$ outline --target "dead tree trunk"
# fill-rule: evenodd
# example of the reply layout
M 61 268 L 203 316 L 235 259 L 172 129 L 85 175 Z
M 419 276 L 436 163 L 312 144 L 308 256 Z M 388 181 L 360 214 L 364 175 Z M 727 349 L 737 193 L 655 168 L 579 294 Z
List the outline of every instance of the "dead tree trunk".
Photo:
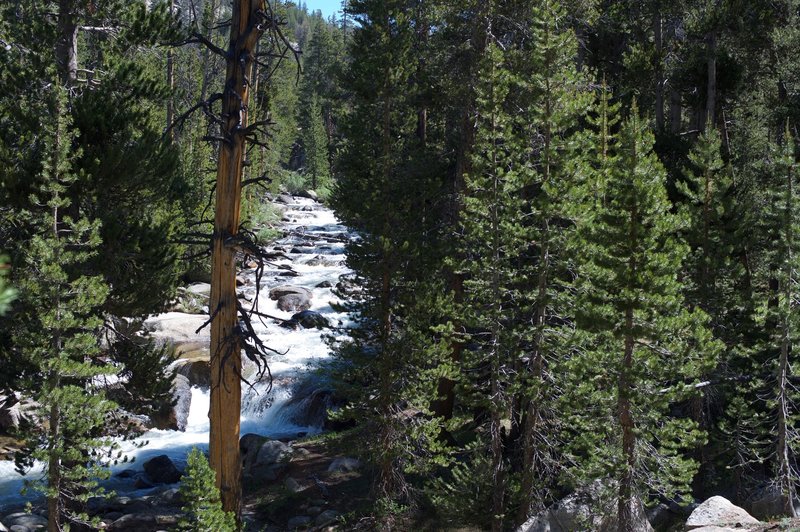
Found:
M 263 31 L 260 21 L 265 11 L 264 0 L 237 0 L 233 4 L 229 47 L 226 54 L 227 66 L 222 105 L 222 127 L 219 152 L 214 230 L 212 239 L 211 338 L 210 464 L 215 471 L 224 509 L 239 515 L 241 500 L 239 437 L 241 402 L 241 373 L 242 361 L 235 278 L 236 274 L 235 250 L 232 241 L 239 231 L 243 162 L 246 144 L 249 85 L 247 77 L 254 59 L 255 44 Z

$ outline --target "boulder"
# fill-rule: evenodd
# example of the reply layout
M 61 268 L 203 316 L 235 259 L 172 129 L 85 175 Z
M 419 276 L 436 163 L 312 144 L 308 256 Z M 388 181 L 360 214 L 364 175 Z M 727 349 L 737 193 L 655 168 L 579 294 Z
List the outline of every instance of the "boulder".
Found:
M 210 326 L 198 331 L 206 322 L 209 316 L 172 312 L 168 312 L 147 318 L 144 323 L 144 328 L 150 338 L 176 346 L 190 343 L 194 345 L 200 344 L 207 346 L 210 341 Z
M 686 523 L 686 530 L 693 530 L 711 526 L 720 527 L 743 527 L 749 525 L 758 525 L 759 521 L 746 512 L 744 509 L 734 505 L 722 496 L 715 496 L 708 499 L 698 506 L 691 514 Z
M 308 299 L 312 299 L 313 295 L 310 289 L 303 287 L 288 285 L 281 285 L 270 289 L 269 294 L 270 299 L 277 300 L 286 295 L 293 294 L 297 294 L 304 295 Z
M 302 485 L 295 479 L 291 477 L 287 477 L 284 482 L 285 488 L 291 493 L 298 493 L 304 490 Z
M 291 204 L 295 203 L 295 202 L 294 198 L 290 195 L 286 194 L 280 194 L 275 201 L 275 202 L 285 204 Z
M 203 388 L 209 388 L 211 380 L 211 370 L 209 361 L 201 360 L 195 360 L 193 361 L 188 361 L 180 365 L 177 370 L 178 374 L 184 376 L 188 379 L 190 386 L 195 386 Z
M 613 482 L 597 480 L 590 485 L 576 491 L 529 520 L 520 527 L 517 532 L 571 532 L 581 530 L 590 530 L 600 532 L 614 532 L 618 529 L 617 520 L 617 490 Z M 650 532 L 654 530 L 647 519 L 644 506 L 640 500 L 636 499 L 634 506 L 635 531 Z
M 28 422 L 32 423 L 36 423 L 36 414 L 39 407 L 38 403 L 32 400 L 23 398 L 18 392 L 14 392 L 3 395 L 0 395 L 0 432 L 10 433 L 19 428 L 20 424 Z
M 173 387 L 172 392 L 174 404 L 163 409 L 153 416 L 153 421 L 155 428 L 165 430 L 172 430 L 185 431 L 187 425 L 192 396 L 191 391 L 191 384 L 188 378 L 184 375 L 180 374 L 176 374 L 173 381 Z
M 319 514 L 315 520 L 315 525 L 321 527 L 330 524 L 338 518 L 339 514 L 337 511 L 329 509 Z
M 158 523 L 155 515 L 148 513 L 141 513 L 137 514 L 130 514 L 124 515 L 109 525 L 107 530 L 112 531 L 139 532 L 152 532 L 158 529 Z
M 287 530 L 293 530 L 305 527 L 312 523 L 312 518 L 309 516 L 295 516 L 297 517 L 290 518 L 287 523 Z
M 152 483 L 159 484 L 170 484 L 180 481 L 182 474 L 167 455 L 159 455 L 149 460 L 144 463 L 144 470 L 147 477 Z
M 362 464 L 358 459 L 346 457 L 335 458 L 326 471 L 331 472 L 352 472 L 357 470 L 361 468 Z
M 308 310 L 311 305 L 310 299 L 302 294 L 288 294 L 281 296 L 278 300 L 277 305 L 280 310 L 287 312 L 295 312 Z
M 333 286 L 331 282 L 326 280 L 319 283 L 314 287 L 318 288 L 330 288 Z
M 186 287 L 186 291 L 190 293 L 202 296 L 210 297 L 211 291 L 211 283 L 200 282 L 199 283 L 195 283 Z
M 241 437 L 239 445 L 240 449 L 240 454 L 243 464 L 243 468 L 248 469 L 254 464 L 260 448 L 265 442 L 269 441 L 269 439 L 260 435 L 249 433 Z
M 771 484 L 762 487 L 753 492 L 748 498 L 744 505 L 745 507 L 752 516 L 760 520 L 766 520 L 788 514 L 784 509 L 784 499 L 779 488 Z M 795 509 L 800 509 L 800 503 L 796 498 L 794 504 Z
M 307 426 L 323 427 L 328 417 L 328 409 L 332 407 L 334 403 L 332 390 L 322 388 L 316 388 L 309 392 L 307 390 L 298 390 L 305 393 L 295 393 L 287 404 L 287 408 L 292 408 L 293 412 L 291 417 L 291 421 L 298 426 L 309 427 Z
M 290 319 L 304 328 L 327 328 L 331 326 L 326 317 L 316 311 L 304 310 L 293 315 Z
M 292 451 L 290 446 L 278 440 L 268 440 L 262 444 L 258 451 L 253 467 L 272 465 L 278 463 L 287 462 L 291 459 Z
M 3 522 L 12 532 L 16 527 L 23 528 L 30 531 L 45 530 L 47 527 L 47 519 L 44 517 L 39 515 L 23 512 L 17 512 L 9 515 L 3 518 Z
M 258 483 L 275 481 L 285 472 L 292 455 L 292 449 L 286 444 L 277 440 L 266 440 L 258 447 L 255 439 L 251 438 L 249 442 L 244 442 L 249 448 L 243 464 L 243 478 L 248 481 Z M 243 444 L 240 440 L 240 450 Z
M 318 201 L 318 194 L 313 190 L 304 190 L 299 193 L 298 196 L 316 201 Z
M 334 293 L 343 299 L 347 299 L 361 291 L 361 287 L 358 283 L 354 274 L 344 274 L 339 277 L 339 281 L 335 286 Z

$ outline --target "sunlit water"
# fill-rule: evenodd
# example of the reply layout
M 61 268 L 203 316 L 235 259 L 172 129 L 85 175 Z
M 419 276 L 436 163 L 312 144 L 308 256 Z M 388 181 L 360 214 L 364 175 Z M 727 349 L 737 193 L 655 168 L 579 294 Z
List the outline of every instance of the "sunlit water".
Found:
M 310 200 L 295 197 L 295 203 L 289 206 L 284 215 L 289 221 L 283 223 L 283 229 L 292 232 L 268 249 L 283 248 L 287 257 L 274 261 L 274 266 L 265 269 L 257 301 L 257 311 L 288 320 L 294 313 L 278 310 L 276 302 L 269 299 L 269 289 L 282 284 L 305 287 L 312 291 L 311 309 L 325 316 L 335 329 L 352 326 L 349 315 L 334 311 L 331 305 L 340 301 L 329 289 L 316 286 L 326 281 L 335 287 L 341 275 L 349 272 L 344 263 L 344 239 L 352 237 L 331 212 Z M 290 439 L 306 434 L 315 434 L 322 430 L 322 426 L 299 424 L 306 404 L 294 393 L 310 393 L 322 379 L 315 371 L 331 354 L 324 337 L 332 331 L 312 329 L 293 330 L 282 327 L 273 320 L 254 318 L 254 326 L 264 344 L 285 355 L 272 355 L 268 361 L 273 377 L 272 391 L 265 382 L 255 383 L 253 388 L 244 387 L 241 434 L 254 433 L 270 437 Z M 122 442 L 122 451 L 135 462 L 119 464 L 112 468 L 113 474 L 129 468 L 140 470 L 143 463 L 154 456 L 166 454 L 180 467 L 184 466 L 187 453 L 193 447 L 207 448 L 209 424 L 209 395 L 207 390 L 192 388 L 192 399 L 186 431 L 150 430 L 135 442 L 147 444 L 141 447 L 128 442 Z M 14 470 L 13 462 L 0 462 L 0 509 L 8 508 L 32 498 L 19 495 L 24 481 Z M 113 477 L 105 485 L 121 494 L 137 495 L 130 480 Z M 255 284 L 240 288 L 248 299 L 256 300 Z M 294 277 L 281 276 L 281 265 L 290 267 L 300 275 Z M 299 244 L 306 244 L 301 253 L 289 253 Z M 242 276 L 254 278 L 254 271 L 246 271 Z M 35 478 L 41 472 L 31 471 L 27 478 Z M 143 495 L 150 490 L 139 490 Z

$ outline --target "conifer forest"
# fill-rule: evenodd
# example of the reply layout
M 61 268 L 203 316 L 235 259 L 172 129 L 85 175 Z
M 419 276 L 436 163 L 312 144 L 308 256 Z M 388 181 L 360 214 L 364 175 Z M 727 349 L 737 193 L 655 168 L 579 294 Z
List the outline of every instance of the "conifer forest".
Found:
M 800 530 L 800 363 L 794 349 L 800 330 L 800 0 L 333 0 L 0 0 L 0 531 L 400 531 L 501 532 Z

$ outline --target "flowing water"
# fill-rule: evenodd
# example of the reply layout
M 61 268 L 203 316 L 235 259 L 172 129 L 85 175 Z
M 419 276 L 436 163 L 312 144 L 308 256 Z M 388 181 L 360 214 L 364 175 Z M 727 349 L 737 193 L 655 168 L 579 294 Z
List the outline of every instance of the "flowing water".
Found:
M 293 198 L 284 211 L 283 237 L 266 249 L 279 256 L 264 271 L 259 291 L 255 290 L 255 270 L 248 270 L 239 275 L 246 281 L 240 292 L 248 300 L 257 302 L 257 310 L 264 314 L 287 320 L 295 313 L 278 310 L 276 301 L 269 299 L 269 289 L 279 285 L 303 286 L 311 291 L 311 310 L 322 314 L 332 326 L 332 330 L 284 328 L 277 320 L 254 318 L 254 328 L 266 345 L 282 354 L 270 355 L 269 364 L 274 383 L 270 392 L 266 382 L 255 382 L 252 389 L 244 388 L 241 434 L 254 433 L 275 438 L 289 439 L 320 432 L 327 393 L 325 377 L 318 369 L 331 355 L 324 337 L 337 329 L 352 326 L 349 315 L 336 310 L 339 299 L 332 291 L 342 276 L 350 273 L 345 264 L 344 243 L 355 236 L 342 226 L 330 210 L 309 199 Z M 209 419 L 209 391 L 194 387 L 186 430 L 182 432 L 166 430 L 150 430 L 135 442 L 148 444 L 140 448 L 129 444 L 123 446 L 126 455 L 136 461 L 115 466 L 113 473 L 129 468 L 140 469 L 146 460 L 157 455 L 166 454 L 180 467 L 184 466 L 187 453 L 194 446 L 206 448 L 208 443 Z M 24 479 L 14 472 L 13 462 L 0 462 L 0 509 L 23 502 L 27 499 L 19 494 Z M 129 479 L 112 478 L 106 485 L 121 494 L 136 495 Z M 180 315 L 171 313 L 162 317 L 181 319 Z M 204 331 L 198 339 L 185 338 L 202 342 Z

